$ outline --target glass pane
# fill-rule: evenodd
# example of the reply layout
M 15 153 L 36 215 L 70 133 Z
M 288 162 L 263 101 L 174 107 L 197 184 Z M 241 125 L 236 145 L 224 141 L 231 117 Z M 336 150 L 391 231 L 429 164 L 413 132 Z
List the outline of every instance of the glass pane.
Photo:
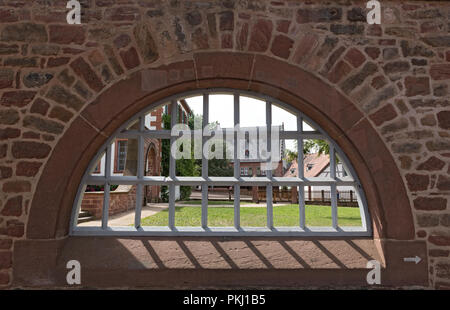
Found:
M 360 208 L 359 210 L 358 203 L 357 192 L 353 186 L 337 186 L 338 216 L 338 226 L 361 226 L 362 224 L 360 213 Z
M 103 203 L 103 185 L 90 185 L 86 185 L 80 196 L 79 202 L 80 206 L 78 215 L 77 226 L 101 227 L 101 223 Z
M 331 228 L 332 223 L 330 191 L 332 189 L 328 186 L 309 186 L 305 191 L 305 197 L 307 197 L 305 212 L 306 217 L 305 220 L 306 226 L 330 226 Z
M 201 227 L 201 220 L 202 216 L 201 207 L 201 199 L 202 195 L 200 186 L 195 186 L 189 187 L 185 186 L 181 187 L 176 185 L 175 189 L 176 205 L 175 222 L 175 226 L 180 227 L 178 226 L 187 227 L 191 226 L 197 227 Z
M 338 153 L 336 151 L 336 176 L 339 178 L 348 177 L 352 177 L 351 173 L 350 173 L 348 168 L 342 160 Z
M 299 216 L 298 195 L 298 191 L 297 187 L 293 186 L 273 186 L 273 221 L 275 227 L 293 227 L 291 226 L 299 227 Z
M 310 122 L 304 121 L 303 122 L 303 131 L 316 131 L 316 130 L 313 126 L 308 123 Z
M 247 127 L 266 126 L 266 102 L 261 100 L 245 96 L 240 96 L 240 127 Z
M 148 130 L 159 130 L 164 129 L 165 125 L 170 124 L 170 120 L 168 117 L 168 111 L 169 105 L 170 104 L 166 103 L 162 105 L 145 114 L 145 129 Z
M 272 126 L 280 126 L 280 132 L 281 130 L 288 131 L 296 131 L 297 129 L 297 119 L 296 115 L 283 107 L 277 106 L 279 105 L 272 104 Z
M 111 146 L 111 150 L 112 154 L 111 159 L 111 175 L 116 176 L 136 176 L 137 174 L 138 145 L 138 140 L 133 138 L 134 139 L 116 139 Z
M 234 128 L 234 96 L 226 94 L 213 94 L 209 96 L 209 123 L 211 129 L 222 128 Z
M 135 219 L 136 199 L 136 185 L 119 185 L 110 185 L 109 207 L 108 212 L 108 227 L 127 226 L 134 226 Z
M 233 187 L 227 186 L 210 186 L 208 189 L 208 227 L 230 227 L 234 226 L 234 200 Z
M 241 188 L 241 202 L 243 197 L 244 198 L 251 197 L 251 202 L 247 204 L 241 204 L 240 211 L 240 225 L 243 227 L 267 227 L 267 219 L 266 196 L 266 186 L 251 186 L 245 187 L 245 186 Z
M 105 152 L 102 152 L 96 161 L 96 162 L 89 173 L 93 176 L 104 176 L 105 170 Z
M 158 185 L 153 185 L 151 186 L 144 186 L 143 191 L 143 206 L 141 214 L 141 226 L 169 226 L 168 221 L 169 217 L 168 212 L 168 192 L 167 187 Z M 134 218 L 133 222 L 129 224 L 133 226 Z
M 328 144 L 325 140 L 317 139 L 311 140 L 305 139 L 303 143 L 304 147 L 303 149 L 304 157 L 304 171 L 305 177 L 330 177 L 329 164 L 329 148 Z

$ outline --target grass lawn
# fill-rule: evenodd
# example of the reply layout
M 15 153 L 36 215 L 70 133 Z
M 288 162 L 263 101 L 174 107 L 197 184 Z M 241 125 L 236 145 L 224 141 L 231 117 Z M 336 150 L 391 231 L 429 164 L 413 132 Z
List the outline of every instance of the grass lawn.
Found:
M 332 222 L 331 215 L 331 206 L 306 205 L 306 226 L 331 226 Z M 274 206 L 274 226 L 299 226 L 299 216 L 298 205 Z M 241 226 L 254 227 L 265 227 L 267 219 L 266 216 L 266 208 L 262 207 L 241 207 Z M 208 209 L 208 226 L 213 227 L 233 226 L 234 209 L 231 207 L 216 207 Z M 201 207 L 176 207 L 175 222 L 175 226 L 201 226 Z M 361 221 L 358 208 L 342 207 L 338 207 L 338 222 L 340 226 L 361 226 Z M 167 209 L 154 215 L 142 219 L 141 226 L 168 226 L 168 211 Z
M 234 201 L 222 200 L 209 200 L 208 203 L 208 205 L 234 205 Z M 201 205 L 202 201 L 200 200 L 186 200 L 188 201 L 183 201 L 177 202 L 177 204 L 194 205 Z M 249 201 L 241 201 L 240 204 L 247 204 L 252 203 Z

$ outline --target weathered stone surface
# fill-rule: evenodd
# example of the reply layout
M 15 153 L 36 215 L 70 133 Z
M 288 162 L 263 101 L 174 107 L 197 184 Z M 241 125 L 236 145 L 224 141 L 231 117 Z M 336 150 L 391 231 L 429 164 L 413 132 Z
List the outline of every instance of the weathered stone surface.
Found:
M 14 76 L 14 72 L 13 70 L 4 68 L 5 69 L 0 69 L 0 89 L 5 88 L 9 88 L 13 86 Z
M 435 227 L 439 225 L 439 215 L 433 214 L 418 214 L 416 217 L 417 222 L 420 227 Z
M 14 181 L 9 181 L 4 183 L 2 188 L 5 193 L 17 193 L 30 192 L 31 188 L 31 186 L 30 182 L 22 180 L 16 180 Z
M 377 76 L 376 76 L 372 79 L 371 86 L 376 89 L 380 89 L 385 86 L 388 82 L 384 75 L 379 75 Z
M 60 120 L 60 121 L 64 122 L 68 122 L 72 118 L 74 114 L 71 112 L 59 106 L 54 106 L 56 107 L 53 107 L 49 114 L 49 117 Z
M 15 128 L 0 128 L 0 140 L 14 139 L 20 136 L 20 130 Z
M 157 60 L 159 57 L 157 46 L 148 28 L 145 24 L 139 24 L 134 29 L 134 35 L 140 52 L 143 59 L 145 63 L 151 63 Z
M 439 97 L 443 97 L 447 95 L 448 93 L 448 89 L 449 87 L 445 84 L 438 84 L 433 86 L 433 95 Z
M 0 43 L 0 55 L 11 55 L 18 54 L 19 52 L 19 46 L 16 44 L 12 44 L 12 45 Z
M 89 86 L 93 90 L 98 92 L 102 90 L 104 86 L 102 81 L 101 80 L 94 71 L 89 65 L 83 58 L 80 57 L 73 61 L 70 65 L 73 71 L 83 79 Z
M 38 67 L 38 58 L 36 57 L 9 57 L 4 60 L 4 64 L 5 66 L 18 67 Z
M 6 216 L 20 216 L 22 213 L 22 200 L 23 200 L 22 196 L 15 196 L 15 197 L 8 199 L 8 200 L 5 205 L 1 212 L 1 215 Z
M 395 59 L 399 57 L 398 49 L 396 48 L 384 48 L 383 51 L 383 59 L 388 61 L 391 60 Z
M 133 47 L 129 48 L 131 49 L 121 51 L 120 54 L 120 55 L 125 66 L 128 70 L 130 70 L 140 65 L 140 62 L 138 54 L 135 48 Z
M 58 45 L 48 44 L 41 44 L 37 45 L 33 45 L 31 48 L 31 53 L 36 55 L 49 56 L 53 56 L 57 55 L 60 50 L 60 48 Z
M 426 142 L 426 146 L 428 150 L 433 152 L 438 151 L 448 151 L 450 148 L 450 141 L 444 140 L 434 140 L 432 141 L 428 141 Z
M 50 152 L 51 148 L 49 145 L 43 143 L 33 142 L 23 142 L 19 141 L 13 143 L 12 148 L 12 153 L 15 158 L 26 158 L 33 159 L 31 158 L 41 159 L 46 158 Z
M 331 32 L 332 32 L 337 35 L 359 35 L 363 34 L 364 30 L 364 26 L 362 25 L 353 25 L 355 24 L 348 25 L 336 24 L 332 24 L 330 27 Z
M 420 164 L 417 168 L 417 170 L 422 170 L 433 171 L 440 170 L 445 166 L 445 162 L 444 162 L 436 157 L 434 156 L 432 156 L 424 162 Z
M 84 103 L 79 98 L 72 94 L 64 88 L 63 87 L 58 85 L 54 85 L 47 94 L 46 97 L 60 104 L 64 105 L 77 111 L 79 111 Z
M 422 147 L 423 146 L 419 143 L 411 142 L 406 142 L 404 143 L 394 143 L 392 146 L 392 148 L 395 153 L 403 153 L 407 154 L 414 153 L 419 153 Z
M 423 36 L 422 41 L 429 45 L 433 47 L 450 47 L 450 34 L 449 36 L 444 36 L 428 37 L 424 37 Z
M 430 75 L 433 80 L 446 80 L 450 79 L 450 64 L 435 64 L 431 66 L 430 71 Z
M 404 83 L 406 90 L 406 96 L 409 97 L 420 95 L 427 95 L 431 93 L 430 88 L 430 82 L 428 77 L 421 77 L 407 76 Z
M 402 52 L 404 57 L 419 57 L 417 56 L 426 57 L 431 57 L 435 55 L 435 53 L 431 50 L 423 45 L 416 42 L 406 41 L 408 40 L 402 40 L 400 44 L 401 44 L 401 46 Z
M 227 11 L 219 13 L 219 27 L 220 31 L 233 31 L 234 29 L 234 12 L 230 11 Z
M 50 106 L 48 102 L 47 102 L 41 98 L 37 98 L 33 103 L 30 110 L 31 113 L 36 113 L 45 116 Z
M 52 68 L 62 66 L 68 63 L 69 63 L 70 59 L 69 57 L 50 57 L 47 62 L 47 66 L 48 68 Z
M 186 13 L 185 17 L 187 22 L 192 26 L 196 26 L 202 23 L 202 16 L 200 12 L 198 11 L 193 11 L 191 12 Z
M 440 190 L 446 191 L 450 190 L 450 177 L 447 175 L 439 175 L 436 187 Z
M 208 49 L 209 47 L 208 36 L 206 33 L 205 34 L 201 28 L 197 28 L 192 35 L 192 41 L 196 48 L 201 49 Z M 224 34 L 222 37 L 223 38 Z
M 370 57 L 374 60 L 378 58 L 381 53 L 380 49 L 376 47 L 367 47 L 366 46 L 365 51 L 369 57 Z
M 409 123 L 406 118 L 402 118 L 384 126 L 381 128 L 381 132 L 383 135 L 390 134 L 400 131 L 408 127 Z
M 10 107 L 12 106 L 21 108 L 27 106 L 34 98 L 36 94 L 36 92 L 32 91 L 12 91 L 8 92 L 4 92 L 0 100 L 0 104 L 4 106 Z
M 392 36 L 407 38 L 414 38 L 417 31 L 413 28 L 411 27 L 387 27 L 385 30 L 385 34 Z
M 412 19 L 424 19 L 437 18 L 442 17 L 441 13 L 439 9 L 435 8 L 436 9 L 427 9 L 415 11 L 408 13 L 407 16 Z
M 338 83 L 344 77 L 351 72 L 352 68 L 346 62 L 342 61 L 341 61 L 336 64 L 336 65 L 328 74 L 328 78 L 330 82 L 334 83 Z
M 11 41 L 28 42 L 26 43 L 39 42 L 46 42 L 48 39 L 47 32 L 45 27 L 46 26 L 32 23 L 21 23 L 19 24 L 14 24 L 6 25 L 3 29 L 0 36 L 0 41 L 10 42 Z
M 393 104 L 388 104 L 383 107 L 374 113 L 370 115 L 370 119 L 378 126 L 384 123 L 384 122 L 389 121 L 393 119 L 397 116 L 397 113 L 392 105 Z
M 429 114 L 420 119 L 420 123 L 425 126 L 435 126 L 437 122 L 436 121 L 435 116 L 433 114 Z
M 409 71 L 411 66 L 410 66 L 409 62 L 405 61 L 396 61 L 388 63 L 385 65 L 383 67 L 384 72 L 389 75 L 406 72 Z
M 450 129 L 450 111 L 439 111 L 441 112 L 437 113 L 437 117 L 439 126 L 440 127 L 444 129 Z
M 367 113 L 380 106 L 381 103 L 389 99 L 390 99 L 396 95 L 396 91 L 394 87 L 392 86 L 387 86 L 375 95 L 375 97 L 371 100 L 362 104 L 362 109 Z
M 337 21 L 342 18 L 342 9 L 335 7 L 333 8 L 329 8 L 307 9 L 300 9 L 297 11 L 297 15 L 296 19 L 299 24 L 307 23 L 328 22 Z
M 252 29 L 249 46 L 249 51 L 260 52 L 264 52 L 268 49 L 270 40 L 272 35 L 273 26 L 272 21 L 269 20 L 259 19 L 255 24 Z
M 131 43 L 131 39 L 129 35 L 125 34 L 122 34 L 120 35 L 114 39 L 114 46 L 119 49 L 122 48 L 126 47 Z
M 352 66 L 356 68 L 360 66 L 365 62 L 366 58 L 362 52 L 355 48 L 351 48 L 347 53 L 345 56 L 345 60 L 347 60 Z
M 67 68 L 60 72 L 60 73 L 57 78 L 61 82 L 66 86 L 68 87 L 72 86 L 76 79 L 74 76 L 69 73 L 69 68 L 68 70 Z
M 84 43 L 86 38 L 85 28 L 77 25 L 49 25 L 49 40 L 51 43 L 62 44 L 72 44 L 72 43 L 80 45 Z
M 287 37 L 283 35 L 279 35 L 274 38 L 274 40 L 272 44 L 271 52 L 275 55 L 279 57 L 287 59 L 289 57 L 291 49 L 294 43 L 294 41 L 288 37 Z
M 23 82 L 25 86 L 29 88 L 33 88 L 40 87 L 48 83 L 53 78 L 53 74 L 40 72 L 33 72 L 26 74 L 23 79 Z
M 302 37 L 299 42 L 298 46 L 294 54 L 293 59 L 294 62 L 299 64 L 305 62 L 308 58 L 308 56 L 315 47 L 317 46 L 318 42 L 318 36 L 315 34 L 307 33 L 302 36 Z
M 42 165 L 42 163 L 36 162 L 19 162 L 17 165 L 16 172 L 16 176 L 35 177 L 39 170 Z
M 7 125 L 12 125 L 17 123 L 20 118 L 18 111 L 11 109 L 0 109 L 0 124 Z
M 365 11 L 361 8 L 357 7 L 359 8 L 352 8 L 351 10 L 347 11 L 347 19 L 352 22 L 366 22 L 366 15 Z
M 53 121 L 30 115 L 29 116 L 25 116 L 23 123 L 25 127 L 48 133 L 55 134 L 59 134 L 63 132 L 64 126 L 61 124 Z
M 367 77 L 374 74 L 378 69 L 377 65 L 371 62 L 368 62 L 357 74 L 353 75 L 343 82 L 342 86 L 341 87 L 344 92 L 347 93 L 351 92 L 353 89 L 362 84 Z
M 423 191 L 427 189 L 429 185 L 429 177 L 428 175 L 414 174 L 406 174 L 406 179 L 408 187 L 411 191 Z
M 118 22 L 130 21 L 134 21 L 139 19 L 140 17 L 140 13 L 138 8 L 127 6 L 120 6 L 118 7 L 108 8 L 105 10 L 104 17 L 106 20 Z

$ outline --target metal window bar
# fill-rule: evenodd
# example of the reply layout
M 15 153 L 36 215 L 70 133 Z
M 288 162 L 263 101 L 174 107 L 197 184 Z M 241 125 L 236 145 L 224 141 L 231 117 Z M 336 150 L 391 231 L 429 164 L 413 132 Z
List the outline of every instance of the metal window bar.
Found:
M 337 202 L 337 188 L 336 183 L 332 183 L 334 184 L 331 184 L 331 201 L 332 223 L 332 227 L 335 229 L 339 228 L 338 227 Z M 328 140 L 329 147 L 330 169 L 330 175 L 331 179 L 336 180 L 336 159 L 334 146 Z
M 201 186 L 202 193 L 201 214 L 201 223 L 203 229 L 207 228 L 208 224 L 208 185 L 206 184 Z M 208 179 L 208 160 L 205 153 L 205 145 L 209 139 L 203 135 L 202 138 L 202 178 L 206 180 Z M 202 128 L 203 132 L 208 125 L 209 121 L 209 94 L 203 94 L 203 111 Z M 207 148 L 209 153 L 209 146 L 208 148 Z
M 105 166 L 104 164 L 105 172 L 104 174 L 105 176 L 104 191 L 102 215 L 102 229 L 107 229 L 108 226 L 110 198 L 110 184 L 109 180 L 111 175 L 111 145 L 110 143 L 106 149 L 105 156 Z
M 270 101 L 266 101 L 266 115 L 267 137 L 267 152 L 269 155 L 267 162 L 268 168 L 267 172 L 267 176 L 271 181 L 272 177 L 272 159 L 271 148 L 272 150 L 271 141 L 271 137 L 272 115 L 272 105 Z M 266 192 L 267 222 L 267 226 L 269 229 L 273 229 L 273 203 L 272 199 L 273 187 L 272 183 L 268 183 L 266 186 Z
M 297 140 L 297 162 L 298 178 L 302 180 L 304 179 L 304 175 L 303 148 L 303 117 L 299 112 L 297 115 L 297 129 L 299 132 L 299 136 Z M 305 229 L 306 221 L 305 205 L 304 186 L 300 185 L 298 188 L 299 213 L 299 225 L 301 229 Z
M 134 176 L 110 176 L 110 169 L 106 169 L 105 176 L 90 175 L 90 170 L 96 163 L 99 156 L 94 157 L 80 184 L 72 212 L 71 227 L 71 235 L 87 235 L 91 234 L 102 235 L 129 235 L 140 231 L 144 235 L 194 235 L 198 234 L 207 235 L 264 235 L 273 233 L 279 235 L 349 235 L 366 236 L 371 235 L 371 228 L 365 195 L 353 168 L 337 145 L 325 133 L 320 130 L 304 132 L 302 127 L 304 119 L 315 128 L 319 128 L 315 122 L 298 112 L 294 112 L 298 115 L 297 122 L 298 126 L 296 131 L 286 131 L 280 133 L 280 139 L 293 138 L 299 140 L 298 147 L 299 153 L 298 164 L 302 168 L 302 143 L 304 139 L 326 139 L 330 145 L 333 169 L 333 175 L 327 178 L 320 177 L 308 178 L 302 178 L 303 171 L 299 168 L 299 176 L 295 178 L 280 178 L 269 175 L 255 178 L 241 177 L 238 168 L 234 177 L 209 177 L 202 172 L 202 177 L 175 177 L 176 163 L 174 158 L 170 155 L 170 177 L 153 177 L 140 175 Z M 217 185 L 235 186 L 235 208 L 235 227 L 222 229 L 210 228 L 206 231 L 189 228 L 175 229 L 175 186 L 182 186 L 201 185 L 202 189 L 208 186 Z M 111 184 L 126 185 L 140 185 L 141 189 L 146 185 L 158 185 L 169 186 L 169 226 L 167 231 L 162 227 L 116 227 L 107 229 L 109 204 L 107 198 L 110 194 L 108 190 Z M 240 207 L 237 208 L 241 186 L 275 186 L 299 186 L 300 227 L 287 229 L 281 228 L 267 231 L 262 228 L 240 228 Z M 323 228 L 305 227 L 302 212 L 304 200 L 303 186 L 330 186 L 334 201 L 332 205 L 333 227 Z M 155 107 L 170 101 L 172 106 L 172 126 L 176 123 L 177 115 L 177 100 L 194 92 L 187 92 L 155 103 L 148 109 L 139 113 L 115 132 L 117 133 L 105 143 L 105 149 L 118 137 L 139 139 L 142 143 L 146 137 L 165 138 L 171 138 L 171 147 L 177 138 L 170 135 L 170 130 L 147 130 L 143 125 L 144 116 Z M 77 220 L 86 184 L 105 185 L 104 207 L 101 227 L 77 227 Z M 362 221 L 362 227 L 339 227 L 338 232 L 336 186 L 354 186 Z M 275 103 L 292 111 L 292 108 L 277 100 L 247 91 L 238 91 L 227 89 L 221 89 L 220 91 L 235 94 L 235 98 L 245 94 L 255 97 L 264 98 L 266 102 Z M 336 153 L 347 168 L 350 175 L 346 177 L 336 177 L 335 159 Z M 139 130 L 126 130 L 134 120 L 141 118 L 141 125 Z M 202 92 L 203 96 L 219 91 L 218 89 L 209 89 Z M 273 215 L 268 209 L 268 228 L 271 223 Z M 144 165 L 144 153 L 140 151 L 139 161 Z M 235 108 L 235 122 L 239 122 L 239 113 Z M 202 159 L 202 169 L 207 166 Z M 111 159 L 104 164 L 111 166 Z M 142 193 L 138 191 L 137 195 L 141 197 Z M 204 209 L 205 200 L 201 205 Z M 209 107 L 206 103 L 206 113 Z
M 144 175 L 145 166 L 144 151 L 144 137 L 141 135 L 139 135 L 138 140 L 138 147 L 137 178 L 139 183 L 136 186 L 136 200 L 135 223 L 135 227 L 140 229 L 141 225 L 141 218 L 143 199 L 143 186 L 142 182 Z M 139 131 L 142 132 L 145 130 L 145 117 L 141 116 L 139 119 Z
M 234 138 L 234 148 L 233 152 L 234 166 L 234 178 L 237 179 L 241 178 L 240 171 L 240 162 L 238 154 L 239 150 L 238 143 L 239 143 L 238 138 L 238 132 L 236 131 L 240 129 L 240 97 L 239 93 L 234 93 L 234 125 L 235 129 Z M 234 187 L 234 226 L 238 231 L 240 228 L 240 184 L 235 184 Z
M 169 225 L 170 229 L 175 230 L 175 186 L 174 182 L 170 182 L 169 187 Z M 170 149 L 169 172 L 169 176 L 172 181 L 176 179 L 176 162 L 174 156 L 172 156 L 172 149 L 176 142 L 176 138 L 171 136 L 170 139 Z M 172 99 L 171 104 L 171 130 L 176 125 L 177 119 L 177 101 Z

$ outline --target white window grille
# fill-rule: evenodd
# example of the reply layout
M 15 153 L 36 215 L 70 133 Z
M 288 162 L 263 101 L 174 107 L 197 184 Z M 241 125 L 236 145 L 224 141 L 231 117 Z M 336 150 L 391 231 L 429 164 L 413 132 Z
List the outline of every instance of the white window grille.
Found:
M 371 235 L 370 219 L 364 193 L 357 176 L 346 156 L 335 142 L 314 122 L 306 116 L 292 107 L 275 99 L 257 93 L 227 89 L 209 89 L 199 92 L 187 92 L 150 105 L 148 109 L 139 113 L 118 129 L 114 135 L 108 140 L 91 162 L 81 182 L 74 204 L 70 230 L 72 235 L 98 235 L 137 236 L 164 235 L 168 236 L 183 235 L 200 236 L 211 235 L 294 236 L 366 236 Z M 146 176 L 144 172 L 144 139 L 170 139 L 170 145 L 175 144 L 178 138 L 172 135 L 169 129 L 149 130 L 145 125 L 145 116 L 157 107 L 170 101 L 171 123 L 172 127 L 176 124 L 179 100 L 188 96 L 203 95 L 203 129 L 208 125 L 209 95 L 218 93 L 234 95 L 234 124 L 239 125 L 241 96 L 249 96 L 266 102 L 267 147 L 269 152 L 272 123 L 272 105 L 280 106 L 293 113 L 297 119 L 297 130 L 282 130 L 279 134 L 281 139 L 296 139 L 298 149 L 298 167 L 303 167 L 303 141 L 307 139 L 322 139 L 328 141 L 330 158 L 330 174 L 326 177 L 305 177 L 303 169 L 298 169 L 297 177 L 274 177 L 271 170 L 259 169 L 256 177 L 248 176 L 249 171 L 247 167 L 241 169 L 238 155 L 238 148 L 234 146 L 234 177 L 213 177 L 208 175 L 208 160 L 204 153 L 202 157 L 202 171 L 200 177 L 177 176 L 174 156 L 170 156 L 169 176 Z M 111 227 L 107 224 L 111 185 L 136 185 L 135 226 Z M 265 186 L 267 194 L 266 204 L 267 222 L 265 227 L 242 227 L 240 223 L 240 187 Z M 180 227 L 175 225 L 175 189 L 180 186 L 201 186 L 201 225 L 197 227 Z M 208 227 L 208 187 L 227 186 L 234 188 L 234 225 L 229 227 Z M 141 215 L 144 186 L 164 186 L 168 187 L 168 226 L 141 226 Z M 305 188 L 319 187 L 326 186 L 330 188 L 331 211 L 332 224 L 328 227 L 310 227 L 306 225 L 305 206 Z M 297 187 L 299 222 L 295 227 L 275 227 L 273 220 L 273 203 L 272 198 L 274 185 L 280 188 Z M 137 172 L 135 176 L 112 175 L 111 170 L 112 155 L 111 145 L 117 139 L 136 139 L 138 146 Z M 91 184 L 104 186 L 104 192 L 101 227 L 78 226 L 77 221 L 84 189 Z M 341 226 L 338 222 L 337 194 L 338 186 L 353 186 L 355 190 L 355 199 L 358 203 L 361 220 L 361 226 Z M 126 144 L 117 144 L 118 159 L 117 164 L 119 168 L 124 168 L 125 160 L 121 157 Z M 92 172 L 103 155 L 104 175 L 93 175 Z M 336 175 L 336 155 L 346 170 L 345 176 L 341 177 Z M 314 130 L 304 130 L 305 121 Z M 131 129 L 130 125 L 137 122 L 137 129 Z M 233 141 L 237 146 L 237 134 Z M 202 145 L 208 140 L 203 138 Z M 164 112 L 168 113 L 168 109 L 164 107 Z

